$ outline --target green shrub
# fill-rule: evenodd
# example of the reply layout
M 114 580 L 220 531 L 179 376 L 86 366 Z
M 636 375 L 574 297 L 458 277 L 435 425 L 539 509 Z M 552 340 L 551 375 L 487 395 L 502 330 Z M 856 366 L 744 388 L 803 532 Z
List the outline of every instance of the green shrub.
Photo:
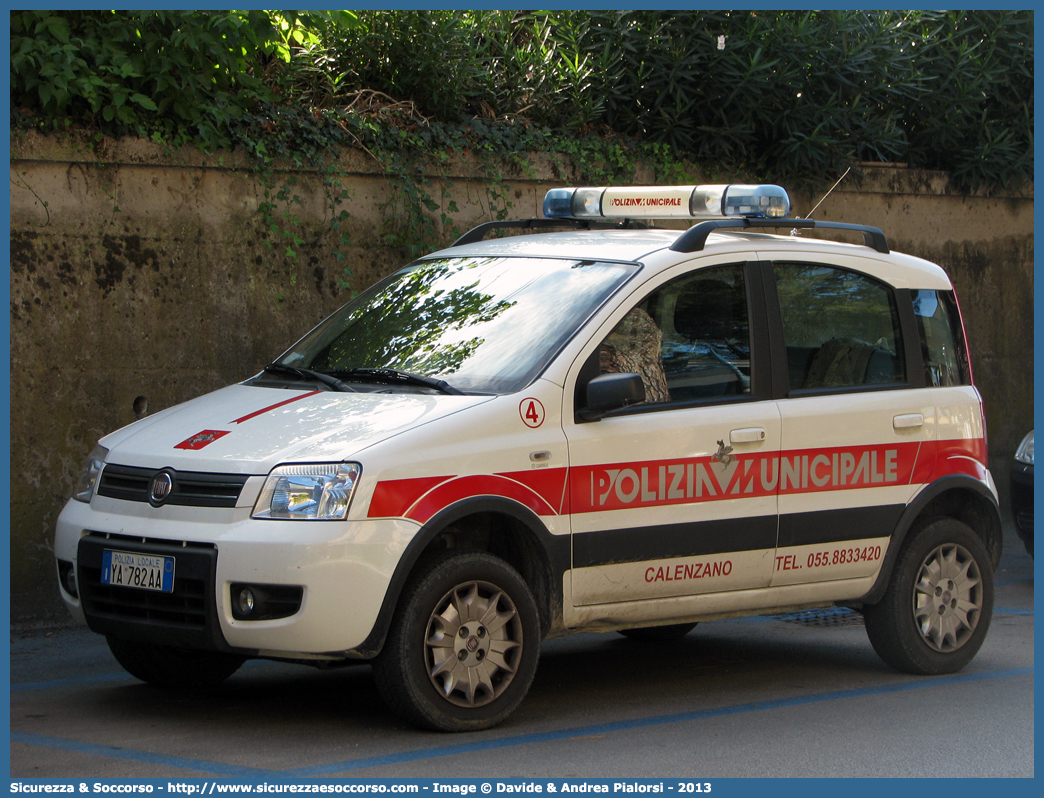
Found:
M 312 160 L 326 144 L 355 143 L 395 139 L 375 129 L 416 131 L 414 145 L 431 152 L 448 146 L 504 155 L 537 145 L 548 151 L 574 155 L 596 136 L 614 159 L 634 142 L 656 147 L 661 166 L 692 159 L 708 170 L 802 185 L 827 182 L 852 163 L 897 161 L 950 172 L 958 188 L 1030 181 L 1033 170 L 1033 15 L 1031 11 L 523 11 L 411 10 L 343 12 L 91 11 L 11 11 L 11 99 L 14 124 L 84 127 L 117 135 L 135 134 L 211 148 L 242 144 L 261 157 L 279 153 Z M 386 164 L 402 160 L 395 147 L 381 151 Z M 612 163 L 593 168 L 611 175 Z
M 227 146 L 229 126 L 260 100 L 273 96 L 259 75 L 265 59 L 272 52 L 277 38 L 269 14 L 257 11 L 215 13 L 199 11 L 11 11 L 11 101 L 14 109 L 27 108 L 46 128 L 74 124 L 116 133 L 163 137 L 175 141 L 194 141 L 208 147 Z

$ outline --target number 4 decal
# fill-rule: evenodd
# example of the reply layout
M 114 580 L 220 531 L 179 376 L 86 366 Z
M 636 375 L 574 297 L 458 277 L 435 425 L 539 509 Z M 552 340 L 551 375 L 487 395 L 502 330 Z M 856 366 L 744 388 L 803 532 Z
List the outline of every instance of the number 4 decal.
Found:
M 527 398 L 522 400 L 519 407 L 520 416 L 525 424 L 532 428 L 540 427 L 544 421 L 545 413 L 544 407 L 539 400 L 532 398 Z

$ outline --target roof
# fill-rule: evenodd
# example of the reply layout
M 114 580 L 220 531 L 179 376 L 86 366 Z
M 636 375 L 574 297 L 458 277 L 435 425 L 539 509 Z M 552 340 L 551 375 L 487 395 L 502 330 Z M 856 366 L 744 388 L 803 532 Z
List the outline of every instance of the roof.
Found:
M 550 257 L 582 260 L 639 261 L 650 253 L 667 249 L 683 231 L 637 229 L 633 230 L 619 230 L 577 231 L 523 235 L 495 238 L 438 251 L 426 257 L 481 256 L 524 257 Z
M 922 259 L 896 252 L 882 254 L 867 246 L 812 237 L 808 235 L 793 236 L 748 232 L 715 232 L 710 234 L 704 249 L 692 254 L 669 252 L 670 247 L 685 230 L 634 229 L 630 230 L 580 230 L 565 232 L 537 233 L 488 239 L 431 253 L 424 258 L 472 256 L 513 257 L 543 257 L 585 260 L 655 263 L 656 267 L 666 265 L 666 261 L 678 262 L 746 247 L 753 251 L 791 251 L 831 255 L 839 259 L 838 265 L 852 265 L 849 258 L 860 258 L 866 264 L 875 263 L 876 267 L 863 269 L 869 273 L 898 287 L 946 289 L 951 285 L 941 267 Z

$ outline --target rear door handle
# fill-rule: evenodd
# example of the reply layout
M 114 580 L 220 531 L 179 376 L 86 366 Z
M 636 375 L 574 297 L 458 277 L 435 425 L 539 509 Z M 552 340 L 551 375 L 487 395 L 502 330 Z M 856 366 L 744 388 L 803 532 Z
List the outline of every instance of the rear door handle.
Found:
M 766 432 L 763 428 L 751 427 L 731 430 L 729 437 L 731 444 L 744 443 L 760 442 L 764 440 L 766 436 Z
M 893 417 L 893 427 L 895 430 L 916 428 L 923 426 L 924 422 L 924 418 L 922 414 L 918 413 L 899 415 Z

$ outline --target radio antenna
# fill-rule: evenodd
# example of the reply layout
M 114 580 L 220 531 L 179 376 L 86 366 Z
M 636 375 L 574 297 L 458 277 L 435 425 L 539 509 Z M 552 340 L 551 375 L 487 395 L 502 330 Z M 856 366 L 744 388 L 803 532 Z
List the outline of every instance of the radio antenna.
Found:
M 850 165 L 838 180 L 819 201 L 805 218 L 812 218 L 812 216 L 818 208 L 847 176 L 851 170 L 851 166 Z
M 847 176 L 851 170 L 851 165 L 846 170 L 830 189 L 826 193 L 813 208 L 805 218 L 810 219 L 817 209 Z M 796 228 L 791 230 L 790 235 L 794 237 L 800 236 L 800 231 Z

